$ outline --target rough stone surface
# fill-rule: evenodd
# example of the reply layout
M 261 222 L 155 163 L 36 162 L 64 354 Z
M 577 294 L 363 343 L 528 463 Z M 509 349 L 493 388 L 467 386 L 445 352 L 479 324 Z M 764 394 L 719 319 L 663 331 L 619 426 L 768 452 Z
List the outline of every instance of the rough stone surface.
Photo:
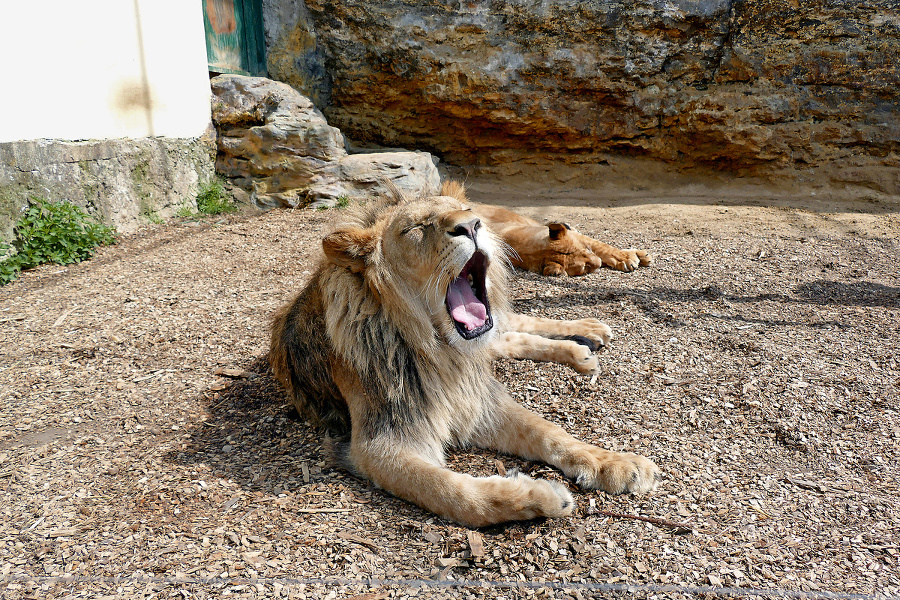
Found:
M 330 82 L 322 51 L 317 46 L 311 18 L 303 0 L 262 0 L 263 8 L 266 17 L 264 21 L 267 52 L 267 69 L 270 78 L 287 83 L 312 100 L 318 106 L 326 105 L 329 100 L 328 93 Z
M 216 166 L 218 172 L 232 180 L 234 184 L 248 191 L 252 202 L 261 208 L 309 205 L 317 207 L 334 205 L 340 197 L 352 198 L 385 192 L 382 181 L 390 180 L 402 190 L 415 194 L 435 194 L 441 183 L 432 156 L 421 152 L 388 152 L 369 154 L 348 154 L 341 132 L 328 124 L 322 114 L 311 101 L 287 84 L 266 79 L 233 75 L 222 75 L 212 79 L 213 101 L 213 120 L 218 130 L 218 155 Z
M 425 152 L 384 152 L 348 155 L 325 169 L 307 191 L 307 196 L 311 202 L 310 206 L 314 208 L 334 205 L 340 197 L 358 198 L 382 195 L 389 192 L 383 183 L 388 179 L 401 190 L 413 196 L 436 194 L 440 187 L 440 176 L 431 155 Z
M 199 183 L 213 177 L 214 171 L 211 137 L 194 139 L 154 138 L 74 142 L 57 140 L 33 140 L 0 144 L 0 240 L 11 240 L 14 224 L 32 196 L 53 202 L 70 201 L 123 232 L 132 231 L 149 219 L 171 217 L 180 207 L 194 202 Z
M 535 156 L 592 164 L 622 154 L 659 158 L 674 165 L 749 174 L 823 175 L 830 180 L 863 184 L 879 192 L 900 193 L 900 106 L 896 92 L 900 82 L 900 1 L 799 0 L 489 0 L 482 2 L 425 3 L 397 0 L 308 0 L 304 3 L 268 0 L 265 17 L 268 25 L 271 72 L 317 99 L 331 123 L 355 139 L 430 150 L 448 162 L 459 164 L 500 164 Z M 303 48 L 286 61 L 282 51 L 292 44 Z

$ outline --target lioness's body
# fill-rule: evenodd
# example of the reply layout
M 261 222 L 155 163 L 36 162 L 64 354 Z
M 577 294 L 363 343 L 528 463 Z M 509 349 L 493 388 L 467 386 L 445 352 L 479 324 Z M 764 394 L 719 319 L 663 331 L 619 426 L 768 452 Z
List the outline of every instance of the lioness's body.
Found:
M 631 271 L 640 266 L 650 265 L 650 258 L 645 250 L 617 248 L 584 235 L 571 228 L 568 224 L 556 222 L 544 224 L 499 206 L 479 204 L 473 204 L 472 208 L 505 243 L 515 251 L 511 258 L 513 265 L 532 272 L 549 276 L 569 275 L 574 276 L 589 274 L 604 266 L 623 271 Z M 465 190 L 461 183 L 450 180 L 443 184 L 442 194 L 466 201 Z
M 447 446 L 472 444 L 554 464 L 582 485 L 617 492 L 652 490 L 658 471 L 651 461 L 635 455 L 614 453 L 577 441 L 561 429 L 518 405 L 491 375 L 489 361 L 498 355 L 560 360 L 576 366 L 592 358 L 585 346 L 568 340 L 551 340 L 537 334 L 582 335 L 599 344 L 609 339 L 609 328 L 595 320 L 561 322 L 510 314 L 506 300 L 504 258 L 495 238 L 472 212 L 453 197 L 435 197 L 413 202 L 397 199 L 365 208 L 353 222 L 328 235 L 323 242 L 326 257 L 304 290 L 274 317 L 270 359 L 274 371 L 300 412 L 315 423 L 351 437 L 339 452 L 347 468 L 394 494 L 461 523 L 477 526 L 511 520 L 571 514 L 573 499 L 563 486 L 523 476 L 476 478 L 445 469 L 444 452 Z

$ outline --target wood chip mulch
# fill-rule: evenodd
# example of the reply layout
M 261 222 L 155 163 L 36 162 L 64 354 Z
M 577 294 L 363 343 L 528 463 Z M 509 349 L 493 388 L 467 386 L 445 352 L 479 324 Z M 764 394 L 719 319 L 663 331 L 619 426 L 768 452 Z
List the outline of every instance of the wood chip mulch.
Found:
M 617 333 L 593 379 L 556 365 L 500 360 L 495 372 L 521 402 L 590 442 L 652 456 L 667 476 L 655 495 L 616 497 L 573 489 L 578 506 L 572 518 L 517 523 L 473 531 L 436 517 L 327 465 L 320 435 L 290 410 L 265 361 L 268 318 L 308 277 L 331 213 L 298 210 L 176 221 L 143 229 L 78 266 L 43 266 L 0 290 L 0 596 L 7 598 L 302 598 L 705 597 L 784 593 L 800 598 L 900 596 L 900 222 L 894 213 L 867 215 L 865 231 L 798 208 L 724 208 L 712 203 L 679 219 L 647 202 L 613 210 L 583 209 L 579 229 L 615 244 L 650 248 L 657 260 L 629 275 L 606 270 L 580 279 L 550 279 L 519 273 L 512 286 L 517 311 L 559 318 L 599 316 Z M 550 467 L 482 451 L 459 450 L 449 456 L 454 469 L 484 476 L 511 468 L 562 481 Z

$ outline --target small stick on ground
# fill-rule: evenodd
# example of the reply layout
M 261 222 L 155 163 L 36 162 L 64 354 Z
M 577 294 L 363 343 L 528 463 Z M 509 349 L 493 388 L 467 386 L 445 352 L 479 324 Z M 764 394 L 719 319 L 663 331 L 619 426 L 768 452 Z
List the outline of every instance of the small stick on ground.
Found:
M 655 525 L 680 530 L 693 531 L 694 528 L 691 524 L 675 522 L 659 518 L 613 512 L 600 509 L 595 509 L 596 513 L 602 514 L 611 517 L 627 519 L 638 520 L 651 523 Z

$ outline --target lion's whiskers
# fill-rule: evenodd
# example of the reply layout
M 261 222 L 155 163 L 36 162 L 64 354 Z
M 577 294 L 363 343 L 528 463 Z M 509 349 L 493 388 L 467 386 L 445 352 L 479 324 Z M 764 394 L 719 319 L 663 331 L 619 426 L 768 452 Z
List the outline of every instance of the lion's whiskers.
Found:
M 495 236 L 494 240 L 497 245 L 497 252 L 495 253 L 495 257 L 502 262 L 504 269 L 508 271 L 514 270 L 514 261 L 521 260 L 519 255 L 514 248 L 501 238 Z
M 423 289 L 422 289 L 419 297 L 423 299 L 428 305 L 433 307 L 440 305 L 440 295 L 441 291 L 440 286 L 440 280 L 447 270 L 445 265 L 443 269 L 439 268 L 434 270 L 429 277 Z

